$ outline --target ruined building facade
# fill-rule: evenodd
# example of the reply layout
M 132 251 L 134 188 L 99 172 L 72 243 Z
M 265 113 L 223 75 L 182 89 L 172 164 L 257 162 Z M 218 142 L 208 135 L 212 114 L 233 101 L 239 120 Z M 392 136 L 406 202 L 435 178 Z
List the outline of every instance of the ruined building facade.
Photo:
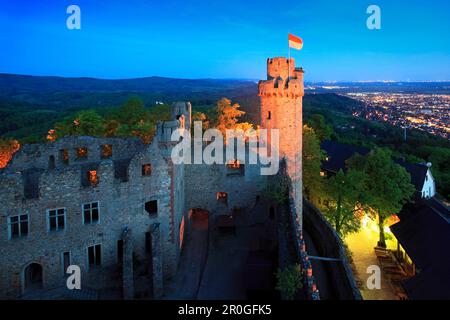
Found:
M 134 298 L 134 278 L 146 282 L 156 297 L 162 293 L 164 278 L 172 276 L 176 271 L 180 248 L 179 230 L 184 208 L 183 166 L 172 164 L 170 153 L 173 143 L 166 139 L 167 133 L 178 128 L 180 122 L 176 120 L 159 124 L 157 136 L 152 144 L 145 146 L 138 139 L 67 137 L 48 144 L 25 145 L 14 157 L 0 175 L 1 192 L 0 197 L 0 297 L 16 298 L 40 289 L 50 289 L 66 286 L 66 269 L 68 265 L 78 265 L 81 270 L 83 288 L 97 290 L 114 287 L 123 289 L 122 298 Z M 151 292 L 142 292 L 142 297 L 151 296 Z
M 66 286 L 66 266 L 77 265 L 81 268 L 82 287 L 101 292 L 120 292 L 119 298 L 159 297 L 163 294 L 164 282 L 176 273 L 184 236 L 188 235 L 192 212 L 196 210 L 208 211 L 211 216 L 252 208 L 262 195 L 266 180 L 260 173 L 260 164 L 249 164 L 248 158 L 235 163 L 216 164 L 174 164 L 171 157 L 172 150 L 176 143 L 170 140 L 174 130 L 191 128 L 191 103 L 180 102 L 171 105 L 172 120 L 159 123 L 152 144 L 144 145 L 137 139 L 78 137 L 66 137 L 50 143 L 23 146 L 0 173 L 0 297 L 13 299 Z M 280 155 L 286 158 L 290 176 L 296 188 L 291 188 L 296 200 L 297 212 L 301 214 L 301 158 L 303 71 L 295 68 L 293 59 L 275 58 L 268 60 L 268 79 L 259 83 L 259 95 L 261 99 L 261 127 L 269 129 L 280 129 Z

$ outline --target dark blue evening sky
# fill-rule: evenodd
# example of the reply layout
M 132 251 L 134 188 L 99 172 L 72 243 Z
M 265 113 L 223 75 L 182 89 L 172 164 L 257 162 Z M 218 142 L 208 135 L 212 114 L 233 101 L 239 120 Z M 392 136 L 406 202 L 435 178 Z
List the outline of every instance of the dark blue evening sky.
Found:
M 125 0 L 96 1 L 90 0 L 0 0 L 0 72 L 38 75 L 87 76 L 105 78 L 128 78 L 154 75 L 187 78 L 246 78 L 259 79 L 265 76 L 266 57 L 287 55 L 287 32 L 303 37 L 305 47 L 300 51 L 292 51 L 292 55 L 305 70 L 306 81 L 335 80 L 450 80 L 450 0 L 421 1 L 415 0 L 280 0 L 268 1 L 224 0 Z M 75 3 L 81 7 L 81 30 L 67 30 L 66 25 L 66 7 Z M 366 29 L 366 9 L 372 3 L 381 7 L 381 30 Z

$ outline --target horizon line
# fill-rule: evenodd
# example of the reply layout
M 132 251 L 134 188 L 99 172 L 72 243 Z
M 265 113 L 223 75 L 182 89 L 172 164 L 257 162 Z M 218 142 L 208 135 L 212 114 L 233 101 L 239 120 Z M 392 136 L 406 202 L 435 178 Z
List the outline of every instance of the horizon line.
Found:
M 198 78 L 180 77 L 175 77 L 155 75 L 148 76 L 128 77 L 107 78 L 92 76 L 65 76 L 59 75 L 37 74 L 9 73 L 10 72 L 0 72 L 0 75 L 14 76 L 31 77 L 76 79 L 88 79 L 112 81 L 129 80 L 135 80 L 151 78 L 159 78 L 179 80 L 226 80 L 249 81 L 257 81 L 266 79 L 243 78 L 223 77 L 224 78 L 218 77 L 217 78 L 211 77 L 202 77 Z M 404 80 L 380 79 L 376 80 L 369 79 L 365 80 L 313 80 L 303 82 L 306 84 L 335 83 L 417 83 L 450 82 L 450 79 L 417 80 L 412 80 L 410 79 Z

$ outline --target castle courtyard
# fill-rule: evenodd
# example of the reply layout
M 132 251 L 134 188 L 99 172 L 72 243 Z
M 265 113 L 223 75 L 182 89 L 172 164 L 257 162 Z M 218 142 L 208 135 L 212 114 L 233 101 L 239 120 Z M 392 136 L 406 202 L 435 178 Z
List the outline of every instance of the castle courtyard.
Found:
M 276 257 L 270 254 L 272 248 L 276 247 L 275 222 L 269 218 L 266 204 L 258 203 L 255 207 L 236 215 L 234 228 L 221 230 L 216 221 L 209 222 L 207 217 L 194 217 L 191 233 L 187 238 L 180 258 L 180 262 L 176 276 L 166 283 L 165 299 L 198 299 L 203 300 L 246 299 L 252 296 L 254 290 L 270 295 L 274 295 L 274 261 L 267 257 Z M 249 278 L 249 270 L 254 270 L 255 265 L 260 272 L 252 272 L 253 276 Z M 254 287 L 253 282 L 258 282 L 258 288 Z M 260 281 L 262 277 L 264 281 Z

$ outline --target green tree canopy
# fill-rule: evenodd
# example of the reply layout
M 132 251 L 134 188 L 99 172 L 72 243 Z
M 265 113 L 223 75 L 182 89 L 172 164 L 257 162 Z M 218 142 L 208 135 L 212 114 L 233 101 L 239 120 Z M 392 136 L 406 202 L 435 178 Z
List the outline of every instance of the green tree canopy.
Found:
M 313 129 L 317 136 L 320 141 L 330 139 L 333 133 L 333 127 L 329 124 L 327 124 L 323 115 L 319 114 L 312 114 L 306 123 Z
M 367 178 L 364 172 L 355 170 L 349 170 L 345 173 L 341 170 L 335 175 L 324 181 L 324 190 L 327 198 L 324 213 L 327 218 L 341 238 L 342 238 L 351 233 L 359 231 L 360 226 L 360 221 L 355 212 L 360 208 L 360 202 L 363 196 L 365 183 Z
M 136 97 L 131 98 L 124 104 L 117 109 L 112 111 L 107 117 L 106 119 L 115 120 L 122 124 L 129 125 L 134 125 L 140 122 L 140 121 L 144 121 L 148 119 L 149 113 L 147 109 L 146 109 L 142 100 Z
M 94 110 L 90 109 L 91 110 L 84 110 L 77 113 L 75 117 L 71 117 L 67 118 L 63 121 L 55 124 L 55 129 L 50 130 L 48 138 L 50 140 L 54 140 L 61 137 L 73 135 L 78 136 L 86 135 L 87 136 L 103 136 L 103 120 L 101 116 Z
M 141 100 L 137 98 L 132 98 L 118 108 L 110 111 L 104 118 L 98 114 L 95 110 L 84 110 L 79 112 L 75 115 L 55 124 L 55 129 L 50 130 L 47 139 L 52 141 L 60 137 L 72 135 L 78 136 L 83 135 L 93 136 L 118 137 L 139 137 L 145 144 L 150 144 L 156 131 L 156 125 L 158 121 L 169 120 L 171 116 L 169 105 L 156 105 L 149 109 L 146 108 Z
M 282 293 L 286 299 L 291 300 L 294 298 L 297 292 L 302 286 L 302 276 L 301 269 L 300 265 L 296 264 L 287 266 L 283 269 L 278 269 L 276 274 L 277 282 L 276 289 Z
M 415 189 L 411 182 L 410 174 L 402 167 L 393 161 L 389 150 L 381 148 L 376 148 L 364 156 L 357 154 L 349 160 L 349 168 L 361 172 L 366 175 L 364 190 L 364 194 L 361 200 L 363 204 L 373 209 L 376 213 L 378 220 L 380 235 L 378 246 L 386 247 L 384 231 L 384 226 L 385 220 L 393 214 L 397 214 L 402 208 L 405 203 L 411 198 L 414 193 Z
M 313 194 L 320 192 L 322 181 L 323 180 L 320 175 L 321 167 L 321 161 L 325 158 L 325 153 L 321 149 L 319 140 L 313 128 L 306 125 L 303 128 L 303 142 L 302 161 L 303 185 L 305 193 L 309 198 Z

